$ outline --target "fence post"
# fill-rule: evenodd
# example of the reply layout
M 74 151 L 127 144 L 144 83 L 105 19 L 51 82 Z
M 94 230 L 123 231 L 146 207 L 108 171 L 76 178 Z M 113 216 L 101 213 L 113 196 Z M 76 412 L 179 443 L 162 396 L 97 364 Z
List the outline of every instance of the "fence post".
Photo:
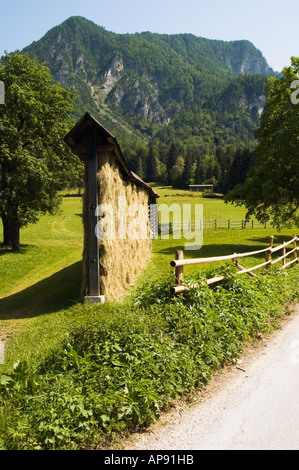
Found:
M 265 256 L 266 260 L 266 262 L 271 261 L 272 255 L 272 251 L 271 251 L 273 247 L 274 236 L 271 236 L 270 239 L 270 243 L 269 248 L 266 252 Z
M 238 259 L 237 258 L 233 258 L 232 260 L 234 265 L 238 268 Z M 234 251 L 234 255 L 237 255 L 236 251 L 235 253 Z
M 175 269 L 175 284 L 179 286 L 183 284 L 183 266 L 177 266 Z M 176 250 L 175 255 L 175 259 L 178 260 L 183 260 L 184 258 L 184 254 L 182 250 Z
M 284 267 L 286 263 L 286 247 L 284 244 L 283 251 L 283 256 L 284 256 L 282 260 L 282 266 Z M 284 243 L 285 245 L 285 242 Z
M 295 239 L 293 243 L 293 248 L 297 251 L 294 251 L 293 256 L 294 259 L 297 259 L 297 263 L 298 261 L 298 251 L 296 249 L 297 245 L 296 241 L 297 243 L 297 239 L 296 235 L 293 235 L 293 239 L 294 237 Z

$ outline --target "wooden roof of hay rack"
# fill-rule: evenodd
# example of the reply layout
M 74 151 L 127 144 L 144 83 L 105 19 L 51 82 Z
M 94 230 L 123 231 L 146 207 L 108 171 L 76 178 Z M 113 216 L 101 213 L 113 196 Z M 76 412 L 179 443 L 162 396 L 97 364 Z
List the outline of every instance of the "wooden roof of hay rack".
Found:
M 131 171 L 123 155 L 116 138 L 89 113 L 87 111 L 82 117 L 65 137 L 64 140 L 70 147 L 75 154 L 77 154 L 82 161 L 86 161 L 88 157 L 87 150 L 87 145 L 88 133 L 90 129 L 94 129 L 99 137 L 98 152 L 113 151 L 117 158 L 124 173 L 131 182 L 143 187 L 149 192 L 150 197 L 155 198 L 155 199 L 161 196 L 157 193 L 135 173 Z

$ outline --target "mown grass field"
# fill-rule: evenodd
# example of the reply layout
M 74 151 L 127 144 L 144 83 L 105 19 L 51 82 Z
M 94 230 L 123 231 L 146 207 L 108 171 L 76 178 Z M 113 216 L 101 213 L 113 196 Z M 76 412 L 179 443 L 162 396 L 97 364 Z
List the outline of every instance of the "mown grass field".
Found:
M 80 293 L 82 262 L 82 238 L 83 234 L 81 212 L 81 198 L 64 198 L 60 214 L 56 216 L 43 216 L 37 224 L 29 226 L 21 231 L 21 249 L 19 253 L 12 253 L 9 249 L 0 248 L 0 270 L 1 274 L 0 293 L 0 324 L 2 335 L 14 331 L 34 317 L 68 307 L 78 300 Z
M 42 323 L 46 318 L 54 322 L 48 334 L 55 336 L 55 317 L 59 318 L 58 325 L 58 337 L 61 327 L 60 312 L 81 301 L 82 251 L 83 238 L 82 215 L 82 201 L 80 197 L 64 197 L 60 214 L 54 216 L 43 216 L 37 224 L 29 226 L 21 231 L 21 253 L 13 253 L 9 250 L 0 248 L 0 339 L 28 327 L 34 319 L 35 324 Z M 280 231 L 269 229 L 249 229 L 243 230 L 233 229 L 205 230 L 203 236 L 203 247 L 198 251 L 185 251 L 185 258 L 191 258 L 226 255 L 236 252 L 251 251 L 261 249 L 267 246 L 271 235 L 275 235 L 275 244 L 279 244 L 291 238 L 294 229 Z M 195 193 L 155 185 L 155 189 L 160 195 L 159 204 L 190 204 L 192 208 L 197 204 L 203 204 L 204 218 L 240 220 L 245 217 L 245 209 L 226 204 L 220 199 L 206 199 Z M 153 241 L 153 255 L 147 266 L 141 273 L 136 285 L 140 286 L 150 278 L 152 281 L 173 275 L 173 268 L 169 267 L 177 249 L 184 249 L 185 240 L 177 240 L 170 234 L 169 239 L 158 239 Z M 189 273 L 199 269 L 205 271 L 209 266 L 185 266 L 185 272 Z M 262 255 L 242 261 L 245 266 L 255 265 Z
M 245 276 L 235 276 L 235 267 L 218 264 L 212 266 L 190 266 L 183 271 L 192 281 L 198 283 L 213 272 L 225 273 L 226 281 L 217 286 L 193 289 L 185 295 L 176 297 L 170 295 L 169 288 L 174 279 L 174 273 L 170 265 L 176 249 L 184 249 L 185 239 L 154 239 L 152 257 L 136 282 L 122 301 L 96 306 L 82 305 L 81 294 L 83 229 L 80 197 L 64 197 L 60 215 L 42 217 L 37 224 L 21 231 L 21 253 L 12 253 L 8 250 L 0 249 L 0 340 L 5 340 L 5 362 L 0 368 L 0 449 L 69 449 L 104 448 L 115 445 L 115 439 L 131 430 L 145 427 L 158 417 L 161 409 L 169 407 L 174 400 L 201 387 L 209 381 L 213 373 L 227 363 L 233 363 L 241 353 L 245 342 L 254 340 L 259 334 L 277 327 L 286 301 L 298 295 L 299 265 L 281 272 L 269 270 L 256 280 Z M 202 249 L 195 251 L 185 251 L 185 256 L 190 258 L 223 255 L 266 248 L 271 235 L 275 236 L 275 246 L 291 238 L 295 230 L 249 229 L 243 230 L 231 230 L 225 229 L 204 231 Z M 205 199 L 185 191 L 176 191 L 163 187 L 156 187 L 161 196 L 159 203 L 175 204 L 204 204 L 204 212 L 219 218 L 240 219 L 245 213 L 244 209 L 226 205 L 219 199 Z M 247 266 L 259 263 L 263 255 L 245 259 L 242 264 Z

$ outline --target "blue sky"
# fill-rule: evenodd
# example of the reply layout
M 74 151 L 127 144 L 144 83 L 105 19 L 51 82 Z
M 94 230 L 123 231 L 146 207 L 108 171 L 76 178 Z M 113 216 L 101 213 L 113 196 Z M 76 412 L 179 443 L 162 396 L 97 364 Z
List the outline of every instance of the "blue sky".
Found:
M 87 18 L 110 31 L 118 33 L 132 33 L 144 31 L 173 34 L 178 33 L 190 33 L 212 39 L 232 40 L 243 39 L 250 40 L 263 54 L 271 67 L 278 71 L 289 65 L 291 56 L 299 56 L 298 22 L 299 18 L 299 2 L 285 2 L 278 0 L 150 0 L 50 0 L 0 0 L 0 57 L 6 49 L 9 52 L 22 48 L 41 38 L 48 30 L 62 22 L 70 16 L 79 15 Z

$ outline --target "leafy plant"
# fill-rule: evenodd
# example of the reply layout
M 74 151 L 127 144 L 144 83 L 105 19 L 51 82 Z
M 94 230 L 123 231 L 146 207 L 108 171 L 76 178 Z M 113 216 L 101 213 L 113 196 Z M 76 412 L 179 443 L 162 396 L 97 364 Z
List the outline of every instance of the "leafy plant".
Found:
M 98 446 L 102 447 L 117 434 L 146 426 L 156 420 L 161 410 L 170 406 L 173 400 L 207 383 L 215 370 L 230 362 L 234 362 L 241 353 L 245 342 L 254 339 L 258 333 L 268 331 L 276 326 L 277 319 L 283 314 L 282 307 L 287 300 L 298 293 L 299 272 L 297 266 L 285 272 L 273 270 L 263 271 L 257 280 L 236 275 L 231 265 L 221 269 L 226 279 L 223 283 L 210 287 L 199 284 L 207 277 L 215 275 L 214 270 L 190 275 L 186 282 L 197 282 L 200 286 L 175 297 L 169 295 L 169 279 L 145 285 L 136 291 L 130 301 L 102 306 L 100 316 L 98 307 L 80 306 L 88 312 L 87 320 L 72 327 L 59 347 L 50 353 L 34 368 L 23 362 L 16 362 L 12 371 L 2 375 L 0 385 L 0 447 L 4 449 L 81 449 Z

